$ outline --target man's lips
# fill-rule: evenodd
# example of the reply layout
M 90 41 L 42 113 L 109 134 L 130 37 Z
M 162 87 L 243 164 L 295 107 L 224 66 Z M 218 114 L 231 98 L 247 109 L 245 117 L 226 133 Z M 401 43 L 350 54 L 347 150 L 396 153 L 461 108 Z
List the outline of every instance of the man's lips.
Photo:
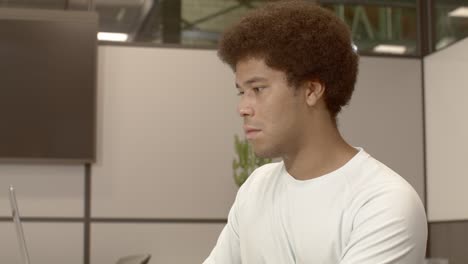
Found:
M 261 129 L 256 128 L 252 126 L 244 125 L 243 128 L 245 133 L 253 132 L 257 131 L 261 131 Z
M 247 139 L 253 139 L 260 131 L 261 133 L 261 129 L 256 128 L 251 126 L 245 125 L 244 126 L 244 131 Z

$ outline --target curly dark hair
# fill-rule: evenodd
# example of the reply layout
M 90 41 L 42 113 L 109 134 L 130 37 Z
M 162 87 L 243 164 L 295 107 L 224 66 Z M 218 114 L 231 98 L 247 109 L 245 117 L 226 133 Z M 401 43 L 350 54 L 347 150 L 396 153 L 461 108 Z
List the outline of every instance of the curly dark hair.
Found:
M 252 11 L 239 22 L 225 31 L 220 41 L 218 52 L 219 57 L 235 71 L 236 64 L 241 60 L 249 58 L 264 59 L 267 66 L 285 72 L 289 85 L 297 87 L 307 80 L 313 80 L 320 81 L 325 87 L 325 94 L 324 99 L 331 116 L 335 120 L 342 107 L 349 103 L 354 89 L 358 68 L 358 56 L 352 45 L 351 35 L 347 25 L 331 12 L 313 3 L 295 0 L 288 0 L 269 3 Z

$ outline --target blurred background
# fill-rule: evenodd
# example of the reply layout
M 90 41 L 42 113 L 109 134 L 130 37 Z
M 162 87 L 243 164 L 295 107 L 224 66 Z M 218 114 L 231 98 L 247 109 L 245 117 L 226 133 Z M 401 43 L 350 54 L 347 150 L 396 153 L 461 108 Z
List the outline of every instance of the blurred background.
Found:
M 15 161 L 0 158 L 0 263 L 20 263 L 19 250 L 9 208 L 8 185 L 15 184 L 32 263 L 104 264 L 116 263 L 119 258 L 132 255 L 151 254 L 150 263 L 201 263 L 207 257 L 224 225 L 238 189 L 232 164 L 237 157 L 235 150 L 235 135 L 242 135 L 241 120 L 235 111 L 237 102 L 233 72 L 216 57 L 216 48 L 221 32 L 248 12 L 268 2 L 256 0 L 0 0 L 0 14 L 7 9 L 27 9 L 30 14 L 43 11 L 89 11 L 98 13 L 96 60 L 95 92 L 95 160 L 82 162 L 32 161 Z M 468 264 L 468 174 L 464 166 L 468 161 L 468 84 L 468 0 L 320 0 L 319 4 L 335 13 L 350 27 L 356 48 L 361 56 L 358 80 L 353 98 L 339 118 L 340 131 L 351 144 L 361 147 L 403 176 L 417 191 L 426 208 L 429 224 L 427 258 L 438 259 L 435 263 Z M 6 43 L 4 20 L 0 22 L 0 78 L 7 77 L 4 70 L 14 64 L 3 62 L 10 48 Z M 68 54 L 70 46 L 58 46 L 56 54 Z M 41 31 L 30 33 L 10 28 L 9 33 L 40 35 Z M 36 70 L 32 68 L 19 73 L 27 80 Z M 63 65 L 74 65 L 72 56 L 64 59 Z M 10 125 L 4 120 L 0 125 L 2 131 Z M 38 65 L 49 64 L 46 59 Z M 42 50 L 47 54 L 47 44 Z

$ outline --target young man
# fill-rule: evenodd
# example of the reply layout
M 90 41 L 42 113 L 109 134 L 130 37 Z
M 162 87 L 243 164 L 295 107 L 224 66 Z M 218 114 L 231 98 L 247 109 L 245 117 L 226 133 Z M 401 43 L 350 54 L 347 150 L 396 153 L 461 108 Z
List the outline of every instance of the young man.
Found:
M 403 178 L 359 148 L 352 147 L 341 137 L 336 124 L 336 116 L 349 101 L 353 92 L 357 73 L 358 57 L 352 46 L 350 33 L 346 25 L 331 13 L 313 4 L 301 1 L 282 1 L 273 3 L 254 11 L 225 33 L 220 43 L 219 54 L 221 59 L 233 68 L 240 97 L 238 110 L 244 121 L 244 130 L 257 156 L 265 157 L 282 157 L 282 162 L 265 165 L 254 171 L 239 191 L 228 217 L 228 221 L 211 253 L 204 263 L 285 264 L 293 263 L 318 264 L 422 264 L 426 249 L 427 229 L 425 211 L 417 193 Z

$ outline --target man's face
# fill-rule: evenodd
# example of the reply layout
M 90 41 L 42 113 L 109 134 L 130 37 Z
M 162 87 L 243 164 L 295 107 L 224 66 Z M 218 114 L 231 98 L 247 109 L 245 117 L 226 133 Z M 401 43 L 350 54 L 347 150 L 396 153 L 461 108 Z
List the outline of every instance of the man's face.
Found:
M 239 90 L 240 100 L 238 107 L 239 114 L 244 118 L 244 131 L 257 156 L 270 158 L 282 156 L 291 148 L 295 148 L 298 142 L 300 134 L 304 125 L 304 114 L 307 110 L 304 101 L 304 97 L 300 91 L 295 91 L 295 88 L 288 85 L 286 74 L 281 71 L 273 69 L 267 66 L 262 59 L 247 59 L 238 62 L 236 66 L 236 86 Z

